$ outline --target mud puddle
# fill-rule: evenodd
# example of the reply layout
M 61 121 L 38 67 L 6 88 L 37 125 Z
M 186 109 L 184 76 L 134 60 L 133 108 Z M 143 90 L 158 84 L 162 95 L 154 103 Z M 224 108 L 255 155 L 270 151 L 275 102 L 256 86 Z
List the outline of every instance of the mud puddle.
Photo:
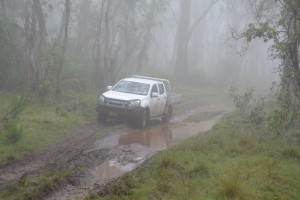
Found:
M 208 107 L 196 109 L 186 116 L 177 116 L 169 125 L 165 125 L 155 122 L 146 129 L 142 130 L 127 128 L 120 130 L 101 139 L 95 141 L 91 148 L 83 152 L 85 159 L 91 155 L 99 155 L 90 157 L 94 160 L 86 161 L 88 163 L 87 169 L 83 175 L 81 175 L 79 183 L 75 185 L 67 185 L 59 191 L 51 195 L 48 199 L 82 199 L 89 194 L 98 192 L 104 187 L 106 183 L 140 166 L 143 162 L 151 157 L 155 154 L 172 146 L 188 138 L 207 131 L 211 129 L 214 125 L 228 110 L 228 108 L 215 106 L 208 108 Z M 197 123 L 187 123 L 177 127 L 173 127 L 170 125 L 178 124 L 178 122 L 195 113 L 199 112 L 209 112 L 222 111 L 223 113 L 208 120 Z M 101 159 L 97 159 L 97 157 L 101 157 Z

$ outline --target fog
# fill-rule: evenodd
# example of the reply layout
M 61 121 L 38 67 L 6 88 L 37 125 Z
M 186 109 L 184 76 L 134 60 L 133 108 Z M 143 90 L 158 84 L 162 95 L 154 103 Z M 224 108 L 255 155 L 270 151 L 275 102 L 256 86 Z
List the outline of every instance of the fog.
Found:
M 9 54 L 7 62 L 2 61 L 1 89 L 17 89 L 26 86 L 34 90 L 40 85 L 52 85 L 58 92 L 63 88 L 74 87 L 78 90 L 89 88 L 102 88 L 106 85 L 115 83 L 120 78 L 136 74 L 166 77 L 176 82 L 197 84 L 224 89 L 231 86 L 252 87 L 263 89 L 269 88 L 272 82 L 278 80 L 278 74 L 276 70 L 279 66 L 279 62 L 269 57 L 268 47 L 272 44 L 256 38 L 248 43 L 244 37 L 234 37 L 243 32 L 250 23 L 257 23 L 269 16 L 258 15 L 259 7 L 252 1 L 213 0 L 207 1 L 190 0 L 186 1 L 174 0 L 147 0 L 143 1 L 133 0 L 79 0 L 65 1 L 57 0 L 49 1 L 41 0 L 25 1 L 11 0 L 1 0 L 1 14 L 2 24 L 6 20 L 12 24 L 1 37 L 2 46 L 8 45 L 10 50 L 14 55 L 6 51 L 0 55 L 5 58 Z M 7 42 L 4 36 L 14 32 L 10 39 L 18 42 Z M 20 71 L 22 75 L 14 75 L 15 70 Z M 8 68 L 7 63 L 15 63 Z M 70 13 L 66 12 L 70 6 Z

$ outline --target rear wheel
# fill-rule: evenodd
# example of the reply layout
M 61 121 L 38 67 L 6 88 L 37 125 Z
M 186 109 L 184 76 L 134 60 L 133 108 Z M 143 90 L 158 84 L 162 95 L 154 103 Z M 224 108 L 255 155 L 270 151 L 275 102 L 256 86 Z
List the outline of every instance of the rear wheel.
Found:
M 99 110 L 98 115 L 98 121 L 100 122 L 104 122 L 102 123 L 106 122 L 107 117 L 107 113 L 103 112 L 100 112 Z
M 167 112 L 165 114 L 162 118 L 163 119 L 161 119 L 163 123 L 168 123 L 169 122 L 171 118 L 173 113 L 171 104 L 170 106 L 168 106 Z
M 139 128 L 145 128 L 147 125 L 149 118 L 149 114 L 147 110 L 148 109 L 144 109 L 141 114 L 140 118 L 138 120 L 138 124 L 137 124 Z

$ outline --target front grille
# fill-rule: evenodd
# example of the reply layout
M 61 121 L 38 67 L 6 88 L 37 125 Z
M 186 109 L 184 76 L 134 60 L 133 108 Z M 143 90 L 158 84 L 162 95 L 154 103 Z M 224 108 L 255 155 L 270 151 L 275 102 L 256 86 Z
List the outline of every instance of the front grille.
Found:
M 127 103 L 127 101 L 118 100 L 114 99 L 106 99 L 106 101 L 107 105 L 115 107 L 126 107 Z

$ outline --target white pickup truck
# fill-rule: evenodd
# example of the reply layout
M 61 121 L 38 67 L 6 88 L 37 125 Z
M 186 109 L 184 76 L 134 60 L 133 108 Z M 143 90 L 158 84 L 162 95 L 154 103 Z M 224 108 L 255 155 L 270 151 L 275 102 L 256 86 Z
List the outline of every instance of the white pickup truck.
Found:
M 113 118 L 120 117 L 126 119 L 133 119 L 136 125 L 141 128 L 145 128 L 149 120 L 156 119 L 160 119 L 164 122 L 168 122 L 172 114 L 173 110 L 172 105 L 181 101 L 181 94 L 170 93 L 170 84 L 169 80 L 135 75 L 130 78 L 122 79 L 113 86 L 108 86 L 107 91 L 99 95 L 96 108 L 98 115 L 98 120 L 104 123 L 109 116 Z

